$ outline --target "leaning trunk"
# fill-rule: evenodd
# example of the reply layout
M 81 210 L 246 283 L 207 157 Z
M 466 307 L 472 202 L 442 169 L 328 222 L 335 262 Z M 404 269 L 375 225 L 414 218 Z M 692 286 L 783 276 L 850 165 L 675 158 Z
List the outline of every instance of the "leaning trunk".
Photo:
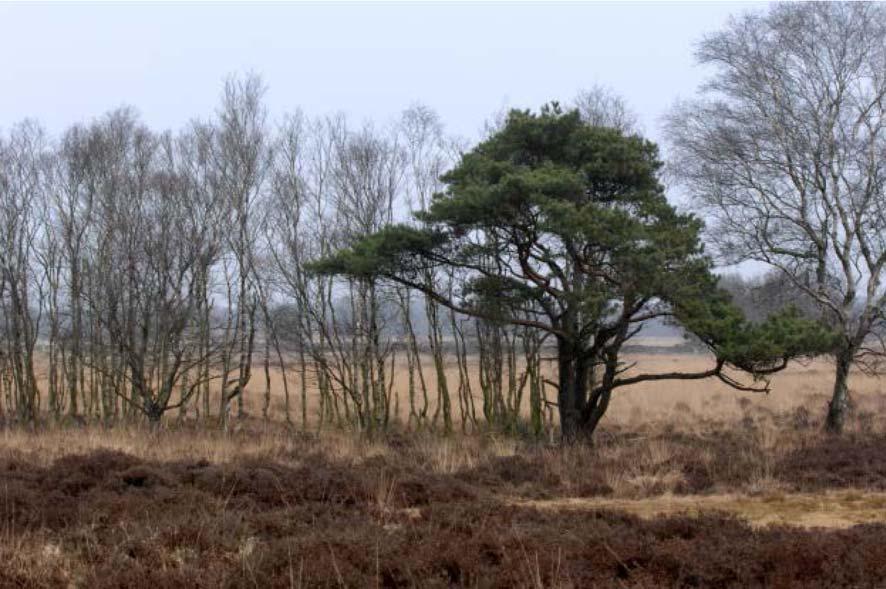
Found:
M 826 430 L 831 433 L 842 434 L 845 425 L 846 415 L 849 405 L 848 378 L 854 354 L 853 350 L 848 348 L 838 352 L 836 356 L 836 370 L 834 386 L 826 421 Z

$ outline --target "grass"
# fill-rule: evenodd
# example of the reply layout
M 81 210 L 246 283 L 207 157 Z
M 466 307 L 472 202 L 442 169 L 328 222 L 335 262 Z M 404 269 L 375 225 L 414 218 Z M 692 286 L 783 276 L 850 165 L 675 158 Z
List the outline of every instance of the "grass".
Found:
M 886 433 L 872 416 L 883 414 L 875 379 L 855 378 L 855 414 L 848 435 L 834 439 L 821 434 L 826 365 L 818 363 L 777 376 L 773 395 L 748 397 L 710 383 L 670 384 L 618 393 L 595 446 L 555 447 L 544 441 L 521 440 L 492 433 L 443 437 L 425 432 L 394 431 L 374 438 L 329 429 L 305 432 L 255 418 L 237 419 L 227 433 L 190 419 L 170 421 L 157 431 L 140 425 L 0 429 L 0 587 L 403 587 L 886 586 Z M 703 359 L 652 357 L 662 370 L 676 361 L 703 363 Z
M 823 416 L 830 398 L 834 371 L 833 363 L 825 358 L 807 362 L 794 362 L 785 370 L 772 377 L 770 394 L 750 393 L 738 391 L 715 379 L 685 381 L 652 381 L 616 390 L 605 418 L 606 424 L 640 433 L 667 426 L 683 430 L 693 429 L 698 424 L 719 423 L 729 427 L 749 417 L 758 422 L 775 417 L 808 412 L 807 420 L 814 421 Z M 677 371 L 696 372 L 711 368 L 713 360 L 703 354 L 656 354 L 630 355 L 624 361 L 638 365 L 626 374 L 642 370 L 645 374 Z M 881 379 L 854 371 L 848 382 L 861 423 L 870 422 L 874 416 L 886 414 L 886 396 L 881 394 L 882 384 Z M 394 376 L 393 393 L 399 396 L 400 420 L 406 421 L 408 414 L 408 375 L 404 364 L 400 362 Z M 246 389 L 245 408 L 250 416 L 261 415 L 265 380 L 257 375 Z M 272 419 L 283 421 L 282 377 L 278 371 L 271 371 Z M 297 375 L 291 370 L 287 374 L 291 394 L 291 418 L 300 423 L 301 407 L 297 392 L 300 388 Z M 429 414 L 434 414 L 436 391 L 431 362 L 428 358 L 424 365 L 430 400 Z M 311 427 L 315 427 L 318 399 L 314 391 L 309 391 L 307 412 Z M 471 361 L 469 367 L 476 404 L 480 407 L 478 371 Z M 458 380 L 458 368 L 451 360 L 445 367 L 451 391 Z M 548 378 L 553 378 L 553 363 L 544 363 L 543 368 Z M 528 395 L 524 395 L 525 408 L 528 414 Z M 553 391 L 548 389 L 546 394 L 553 399 Z
M 757 528 L 764 528 L 773 524 L 810 529 L 843 529 L 862 524 L 886 523 L 886 493 L 855 490 L 839 490 L 814 493 L 789 493 L 770 491 L 751 496 L 737 493 L 698 495 L 676 495 L 669 493 L 640 499 L 580 498 L 571 497 L 545 500 L 514 500 L 515 505 L 555 511 L 585 511 L 616 510 L 636 515 L 644 519 L 685 515 L 695 517 L 713 512 L 728 513 Z
M 0 586 L 158 587 L 366 587 L 419 587 L 752 586 L 878 585 L 886 582 L 886 451 L 886 438 L 878 432 L 857 433 L 839 441 L 824 439 L 814 430 L 786 429 L 750 435 L 743 431 L 661 429 L 639 438 L 610 428 L 606 441 L 595 447 L 556 448 L 492 436 L 442 437 L 397 434 L 369 441 L 351 434 L 303 435 L 249 421 L 229 436 L 203 429 L 51 429 L 37 433 L 6 430 L 0 460 Z

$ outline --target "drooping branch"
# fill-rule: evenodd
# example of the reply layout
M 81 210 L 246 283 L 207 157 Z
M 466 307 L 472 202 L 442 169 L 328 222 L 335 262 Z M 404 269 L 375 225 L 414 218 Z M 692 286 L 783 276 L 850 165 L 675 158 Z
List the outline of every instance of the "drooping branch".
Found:
M 718 359 L 714 367 L 708 370 L 693 372 L 675 372 L 642 374 L 615 380 L 612 385 L 613 389 L 645 382 L 672 380 L 700 380 L 715 377 L 731 387 L 739 390 L 753 392 L 768 392 L 768 384 L 764 387 L 754 387 L 742 384 L 723 372 L 727 364 L 724 360 Z M 770 368 L 765 370 L 765 374 L 771 374 L 786 367 L 786 361 L 776 369 Z

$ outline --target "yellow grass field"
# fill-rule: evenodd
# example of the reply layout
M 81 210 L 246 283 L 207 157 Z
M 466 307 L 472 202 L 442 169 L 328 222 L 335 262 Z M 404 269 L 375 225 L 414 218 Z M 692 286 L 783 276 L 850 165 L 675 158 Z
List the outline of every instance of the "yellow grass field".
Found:
M 744 418 L 749 408 L 764 414 L 787 414 L 803 406 L 813 417 L 824 413 L 831 395 L 834 365 L 826 359 L 794 363 L 785 370 L 772 376 L 769 394 L 741 392 L 734 389 L 714 378 L 702 380 L 680 380 L 649 382 L 617 389 L 603 423 L 632 429 L 643 428 L 644 424 L 666 422 L 675 427 L 689 427 L 700 421 L 735 421 Z M 637 364 L 627 375 L 638 373 L 690 372 L 707 370 L 714 362 L 704 355 L 663 353 L 626 356 L 624 361 Z M 884 380 L 856 371 L 850 379 L 850 388 L 858 414 L 886 415 L 886 395 L 882 395 Z M 251 415 L 260 415 L 264 392 L 264 375 L 257 365 L 245 396 L 245 407 Z M 408 377 L 405 367 L 398 366 L 394 381 L 393 394 L 399 395 L 400 419 L 408 418 Z M 271 369 L 272 418 L 279 418 L 283 410 L 283 388 L 280 370 Z M 300 415 L 299 381 L 293 369 L 288 372 L 293 420 Z M 435 407 L 436 387 L 430 360 L 423 365 L 429 392 L 431 410 Z M 453 361 L 446 366 L 452 396 L 458 380 L 458 371 Z M 318 396 L 311 384 L 308 395 L 309 419 L 316 415 Z M 480 403 L 479 392 L 480 388 L 475 364 L 471 364 L 472 380 L 475 402 Z M 555 377 L 555 368 L 548 362 L 543 368 L 549 378 Z M 555 392 L 549 387 L 546 392 L 548 399 L 555 401 Z

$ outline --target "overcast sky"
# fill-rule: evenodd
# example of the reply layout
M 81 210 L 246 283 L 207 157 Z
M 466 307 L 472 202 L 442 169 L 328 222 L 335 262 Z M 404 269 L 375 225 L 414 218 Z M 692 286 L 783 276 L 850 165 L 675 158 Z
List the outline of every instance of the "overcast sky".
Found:
M 313 115 L 343 111 L 355 120 L 390 121 L 412 102 L 422 102 L 438 111 L 450 131 L 475 139 L 485 120 L 504 106 L 535 107 L 554 99 L 569 101 L 578 89 L 598 83 L 611 87 L 630 102 L 649 137 L 660 138 L 660 117 L 679 96 L 691 96 L 706 73 L 693 63 L 693 47 L 703 34 L 719 29 L 730 15 L 761 6 L 745 3 L 433 4 L 14 4 L 0 4 L 0 129 L 26 117 L 39 118 L 52 133 L 126 103 L 135 106 L 148 124 L 157 128 L 177 128 L 193 117 L 209 117 L 215 106 L 223 78 L 231 72 L 257 71 L 268 85 L 267 104 L 275 116 L 299 107 Z

